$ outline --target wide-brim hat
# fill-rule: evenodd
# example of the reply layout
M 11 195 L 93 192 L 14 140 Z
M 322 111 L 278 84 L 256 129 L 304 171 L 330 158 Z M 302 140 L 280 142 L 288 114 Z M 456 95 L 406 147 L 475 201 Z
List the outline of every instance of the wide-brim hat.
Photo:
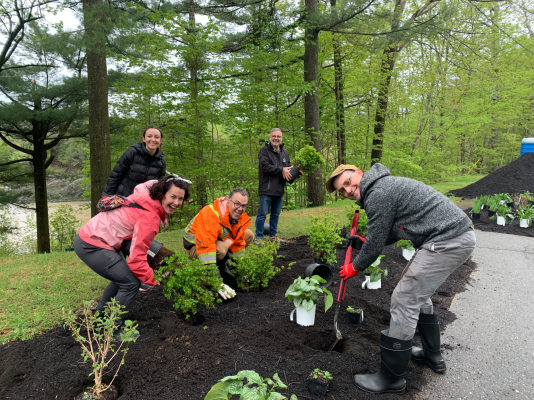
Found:
M 335 191 L 336 190 L 333 185 L 333 183 L 334 179 L 345 171 L 348 170 L 355 170 L 359 169 L 356 166 L 347 164 L 342 164 L 337 167 L 332 173 L 330 177 L 327 181 L 325 185 L 328 192 L 331 193 Z

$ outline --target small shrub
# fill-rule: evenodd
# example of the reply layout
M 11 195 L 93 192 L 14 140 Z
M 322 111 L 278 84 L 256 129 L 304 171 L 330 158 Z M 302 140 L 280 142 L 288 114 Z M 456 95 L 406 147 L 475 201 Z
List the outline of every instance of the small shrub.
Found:
M 325 160 L 317 151 L 313 146 L 307 145 L 302 148 L 298 152 L 293 161 L 294 165 L 299 169 L 303 170 L 304 172 L 308 172 L 313 171 L 316 167 L 325 167 Z
M 297 309 L 301 304 L 306 311 L 311 310 L 318 299 L 320 295 L 324 295 L 325 309 L 325 313 L 333 305 L 333 297 L 330 291 L 323 287 L 324 288 L 319 287 L 319 283 L 324 283 L 327 281 L 317 275 L 313 275 L 315 276 L 303 278 L 299 277 L 290 285 L 285 294 L 289 302 L 292 302 Z
M 50 221 L 50 234 L 52 241 L 52 249 L 58 251 L 63 251 L 65 248 L 72 247 L 75 237 L 76 237 L 78 221 L 71 206 L 61 205 L 56 211 L 51 214 Z
M 238 371 L 238 375 L 228 376 L 222 379 L 212 387 L 203 400 L 219 400 L 232 398 L 232 395 L 239 395 L 239 400 L 280 400 L 287 399 L 287 397 L 275 391 L 276 388 L 287 389 L 287 386 L 279 378 L 276 372 L 272 378 L 262 378 L 257 372 L 250 370 Z M 297 396 L 292 394 L 289 400 L 298 400 Z
M 217 295 L 223 280 L 218 277 L 218 271 L 216 265 L 205 265 L 197 259 L 192 260 L 184 253 L 179 252 L 174 254 L 166 259 L 159 269 L 154 272 L 154 281 L 163 282 L 163 292 L 166 297 L 174 300 L 174 308 L 180 310 L 186 314 L 186 319 L 191 314 L 196 314 L 198 305 L 203 305 L 207 308 L 214 307 L 215 302 L 219 303 L 222 301 Z
M 247 291 L 253 289 L 266 288 L 271 279 L 285 267 L 274 267 L 273 262 L 280 245 L 278 241 L 266 241 L 262 246 L 252 245 L 248 246 L 241 256 L 229 260 L 229 264 L 235 267 L 236 279 L 239 288 Z
M 384 277 L 386 277 L 388 273 L 387 269 L 382 270 L 378 265 L 380 264 L 381 260 L 381 258 L 385 257 L 384 255 L 380 255 L 375 262 L 363 271 L 364 274 L 369 275 L 370 275 L 370 282 L 376 282 L 381 279 L 381 274 L 384 273 Z
M 121 335 L 123 341 L 115 348 L 115 340 L 113 336 L 116 327 L 116 323 L 125 312 L 120 309 L 124 307 L 120 305 L 114 300 L 107 303 L 103 314 L 96 312 L 94 315 L 91 309 L 91 302 L 84 302 L 82 310 L 82 315 L 78 318 L 73 312 L 65 313 L 65 324 L 72 332 L 73 337 L 82 346 L 82 356 L 85 362 L 90 359 L 92 363 L 92 371 L 90 375 L 94 375 L 94 385 L 91 389 L 95 398 L 100 398 L 102 392 L 110 388 L 120 369 L 123 364 L 130 343 L 137 341 L 137 324 L 133 321 L 125 321 L 124 331 Z M 110 383 L 106 385 L 102 381 L 106 369 L 112 362 L 117 368 Z M 82 328 L 84 330 L 86 336 L 82 335 Z M 110 358 L 107 354 L 111 354 Z
M 337 262 L 336 251 L 336 245 L 342 243 L 342 239 L 339 234 L 339 230 L 338 226 L 331 218 L 326 215 L 319 217 L 311 216 L 311 226 L 309 234 L 308 244 L 310 247 L 314 256 L 319 259 L 324 261 L 329 264 L 334 264 Z
M 358 209 L 360 210 L 357 231 L 360 234 L 365 235 L 367 232 L 368 218 L 366 214 L 365 210 L 361 209 L 357 204 L 353 203 L 350 208 L 346 215 L 347 215 L 347 223 L 346 228 L 350 231 L 355 210 Z

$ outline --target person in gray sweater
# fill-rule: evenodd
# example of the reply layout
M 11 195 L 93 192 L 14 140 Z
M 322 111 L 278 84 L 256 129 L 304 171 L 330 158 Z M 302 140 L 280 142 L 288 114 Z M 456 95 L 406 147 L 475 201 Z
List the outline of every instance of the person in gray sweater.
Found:
M 381 332 L 380 342 L 381 350 L 381 370 L 376 374 L 354 375 L 354 381 L 357 387 L 367 392 L 378 393 L 403 393 L 406 386 L 404 375 L 410 358 L 431 368 L 438 373 L 445 373 L 446 365 L 440 351 L 440 338 L 438 316 L 434 313 L 431 297 L 444 280 L 470 257 L 476 245 L 476 239 L 470 219 L 448 198 L 424 183 L 408 178 L 390 176 L 390 171 L 382 164 L 376 163 L 365 174 L 353 165 L 339 165 L 325 184 L 329 192 L 337 191 L 346 198 L 354 200 L 368 215 L 368 223 L 366 239 L 359 252 L 348 265 L 343 266 L 340 274 L 343 279 L 350 279 L 371 265 L 379 256 L 384 246 L 394 243 L 402 239 L 412 241 L 417 251 L 404 270 L 401 279 L 393 291 L 390 308 L 391 316 L 389 329 Z M 412 346 L 412 340 L 417 326 L 422 342 L 422 348 Z

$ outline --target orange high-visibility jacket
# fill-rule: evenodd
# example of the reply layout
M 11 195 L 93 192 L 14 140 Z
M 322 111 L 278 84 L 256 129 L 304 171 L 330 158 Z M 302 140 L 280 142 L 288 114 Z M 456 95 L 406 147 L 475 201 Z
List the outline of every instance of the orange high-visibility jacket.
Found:
M 222 197 L 215 200 L 213 204 L 203 207 L 197 215 L 193 218 L 185 229 L 184 238 L 187 242 L 195 245 L 199 260 L 206 264 L 212 264 L 216 263 L 216 241 L 221 240 L 229 243 L 229 251 L 232 251 L 234 256 L 240 256 L 244 250 L 246 245 L 245 238 L 245 230 L 250 226 L 251 219 L 244 211 L 237 222 L 233 227 L 230 225 L 228 205 L 229 199 L 226 197 Z

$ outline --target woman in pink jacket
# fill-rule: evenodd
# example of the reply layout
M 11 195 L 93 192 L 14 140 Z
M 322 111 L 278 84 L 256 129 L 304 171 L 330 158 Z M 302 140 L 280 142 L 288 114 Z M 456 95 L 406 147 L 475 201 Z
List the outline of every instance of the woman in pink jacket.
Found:
M 161 222 L 166 223 L 166 215 L 170 215 L 190 197 L 187 182 L 175 175 L 171 175 L 137 185 L 132 195 L 128 196 L 129 202 L 136 204 L 128 206 L 128 202 L 122 206 L 106 212 L 101 212 L 84 225 L 80 230 L 74 241 L 74 249 L 79 258 L 95 272 L 110 281 L 105 290 L 97 306 L 97 311 L 102 312 L 106 304 L 114 297 L 118 303 L 124 306 L 127 312 L 139 289 L 141 282 L 151 285 L 157 285 L 153 278 L 153 271 L 147 261 L 147 252 L 158 231 Z M 123 240 L 131 237 L 132 242 L 130 255 L 127 262 L 120 251 Z

